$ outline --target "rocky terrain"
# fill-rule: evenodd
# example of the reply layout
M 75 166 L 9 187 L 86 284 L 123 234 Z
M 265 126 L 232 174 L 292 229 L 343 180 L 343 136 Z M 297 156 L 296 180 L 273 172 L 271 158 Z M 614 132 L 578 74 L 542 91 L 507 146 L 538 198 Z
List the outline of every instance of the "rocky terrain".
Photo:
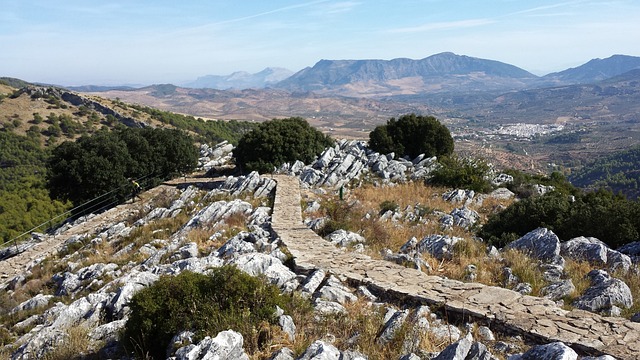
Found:
M 315 237 L 308 251 L 291 240 L 296 231 L 310 231 L 304 225 L 299 193 L 301 187 L 312 194 L 332 193 L 348 182 L 352 187 L 366 181 L 374 181 L 382 191 L 401 182 L 424 179 L 435 166 L 434 158 L 399 159 L 390 154 L 378 154 L 368 149 L 363 142 L 345 140 L 330 148 L 311 164 L 295 163 L 281 167 L 279 177 L 250 175 L 215 178 L 206 177 L 178 179 L 142 194 L 142 200 L 69 223 L 52 234 L 33 236 L 32 247 L 25 245 L 13 256 L 0 262 L 3 311 L 10 316 L 1 329 L 2 336 L 14 339 L 0 353 L 12 359 L 30 359 L 50 356 L 71 345 L 80 328 L 84 354 L 105 358 L 123 358 L 120 335 L 130 314 L 129 303 L 132 295 L 166 275 L 173 276 L 188 270 L 201 273 L 228 263 L 251 275 L 262 275 L 286 293 L 296 292 L 311 299 L 317 319 L 348 317 L 351 304 L 383 314 L 375 342 L 381 346 L 401 336 L 400 359 L 589 359 L 635 358 L 639 352 L 640 324 L 618 317 L 622 309 L 632 306 L 633 300 L 629 286 L 611 274 L 623 272 L 637 273 L 638 244 L 631 244 L 617 252 L 594 238 L 579 238 L 561 243 L 554 233 L 542 227 L 509 245 L 532 256 L 531 266 L 540 266 L 551 283 L 542 299 L 527 296 L 532 286 L 507 272 L 505 289 L 486 287 L 499 298 L 488 298 L 493 307 L 482 310 L 482 285 L 475 283 L 477 272 L 470 266 L 464 282 L 441 277 L 425 260 L 455 258 L 458 238 L 441 233 L 410 239 L 400 249 L 386 251 L 378 261 L 367 254 L 367 238 L 340 230 L 324 239 Z M 356 346 L 359 334 L 350 334 L 351 341 L 325 333 L 302 348 L 293 346 L 306 332 L 292 321 L 291 314 L 277 313 L 283 334 L 288 337 L 265 356 L 271 359 L 368 359 L 371 349 Z M 241 335 L 231 329 L 194 342 L 186 333 L 175 334 L 180 345 L 166 351 L 169 359 L 248 359 Z M 479 219 L 469 207 L 482 201 L 514 196 L 502 188 L 488 195 L 455 188 L 440 196 L 461 206 L 448 214 L 439 214 L 443 228 L 469 227 Z M 572 305 L 574 310 L 560 308 L 561 299 L 572 290 L 572 282 L 566 278 L 565 259 L 589 259 L 593 265 L 591 284 Z M 231 147 L 226 143 L 212 148 L 202 146 L 200 163 L 211 174 L 228 160 Z M 419 209 L 400 209 L 376 215 L 400 226 L 405 219 L 421 220 Z M 416 299 L 401 286 L 423 286 L 422 276 L 438 283 L 436 293 L 424 287 Z M 329 264 L 344 258 L 366 275 L 343 274 Z M 487 248 L 486 257 L 500 263 L 504 249 Z M 311 229 L 319 223 L 315 217 L 303 216 Z M 511 181 L 508 176 L 496 174 L 495 184 Z M 325 251 L 322 262 L 311 255 L 312 251 Z M 421 348 L 425 337 L 438 346 Z M 477 295 L 465 302 L 464 291 L 471 291 Z M 400 273 L 404 284 L 392 284 Z M 291 185 L 281 179 L 298 179 Z M 273 209 L 270 203 L 276 193 Z

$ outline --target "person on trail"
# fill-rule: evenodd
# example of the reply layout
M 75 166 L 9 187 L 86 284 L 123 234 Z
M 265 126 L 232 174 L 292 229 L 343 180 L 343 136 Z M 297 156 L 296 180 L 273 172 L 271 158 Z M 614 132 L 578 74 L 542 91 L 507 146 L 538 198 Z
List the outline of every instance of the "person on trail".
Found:
M 139 195 L 139 194 L 141 191 L 141 187 L 138 182 L 131 178 L 129 178 L 130 183 L 131 181 L 132 189 L 132 194 L 131 199 L 132 197 L 132 202 L 135 202 L 135 199 L 136 197 L 141 200 L 141 198 Z

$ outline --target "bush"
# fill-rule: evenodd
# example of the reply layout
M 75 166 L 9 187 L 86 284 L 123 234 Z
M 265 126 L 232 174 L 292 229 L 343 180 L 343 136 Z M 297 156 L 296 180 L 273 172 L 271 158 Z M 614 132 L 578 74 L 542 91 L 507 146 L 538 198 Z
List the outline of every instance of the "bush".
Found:
M 479 192 L 485 192 L 490 191 L 492 187 L 487 177 L 489 170 L 488 164 L 484 161 L 479 159 L 461 158 L 455 155 L 439 158 L 438 161 L 441 166 L 432 172 L 432 176 L 429 182 L 434 185 L 456 188 L 470 189 Z
M 398 210 L 399 206 L 396 201 L 390 200 L 386 200 L 379 204 L 380 211 L 379 212 L 380 216 L 388 211 L 390 211 L 394 212 Z
M 609 191 L 600 190 L 596 192 L 580 193 L 574 196 L 555 191 L 537 197 L 533 197 L 514 203 L 502 212 L 491 216 L 478 235 L 496 246 L 503 246 L 532 230 L 542 226 L 554 231 L 563 241 L 579 236 L 596 237 L 611 247 L 615 248 L 632 241 L 636 241 L 640 236 L 640 205 L 636 202 L 630 201 Z
M 198 152 L 191 137 L 178 130 L 121 128 L 112 132 L 99 132 L 92 136 L 83 136 L 75 142 L 65 142 L 56 147 L 48 161 L 48 187 L 53 198 L 70 200 L 77 205 L 109 192 L 115 202 L 124 200 L 131 192 L 127 178 L 144 178 L 149 183 L 153 184 L 157 181 L 178 174 L 192 171 L 197 164 Z
M 164 276 L 151 286 L 137 293 L 130 302 L 131 314 L 125 328 L 124 337 L 125 345 L 129 352 L 134 351 L 137 356 L 144 357 L 148 355 L 156 359 L 165 359 L 167 349 L 173 336 L 182 331 L 189 330 L 195 332 L 197 340 L 206 336 L 215 336 L 218 332 L 230 329 L 240 332 L 245 340 L 245 349 L 251 353 L 261 346 L 258 337 L 258 329 L 265 323 L 274 324 L 277 320 L 275 315 L 276 305 L 287 308 L 286 298 L 281 294 L 276 286 L 268 284 L 260 279 L 249 275 L 230 265 L 213 269 L 211 276 L 186 271 L 177 276 Z
M 234 151 L 236 163 L 246 171 L 257 171 L 262 173 L 271 172 L 276 168 L 287 162 L 291 163 L 297 160 L 307 163 L 311 162 L 326 148 L 333 145 L 333 139 L 310 126 L 304 119 L 297 117 L 284 119 L 275 119 L 263 123 L 240 138 L 237 146 Z
M 533 187 L 536 185 L 552 186 L 556 192 L 560 192 L 564 194 L 573 194 L 575 195 L 580 191 L 572 185 L 562 173 L 555 171 L 548 176 L 540 175 L 530 174 L 514 169 L 508 169 L 504 172 L 513 177 L 513 181 L 505 186 L 520 198 L 526 198 L 538 195 L 537 190 Z
M 322 207 L 323 211 L 328 219 L 326 221 L 323 227 L 317 232 L 321 237 L 325 237 L 335 231 L 343 229 L 342 230 L 352 231 L 357 230 L 353 224 L 354 210 L 354 205 L 343 201 L 336 201 L 328 200 L 322 203 Z
M 454 142 L 448 129 L 435 118 L 431 116 L 417 116 L 413 114 L 401 116 L 398 120 L 391 118 L 386 125 L 377 126 L 369 135 L 369 147 L 375 151 L 383 154 L 387 154 L 392 152 L 399 156 L 407 156 L 414 158 L 423 153 L 428 157 L 434 156 L 451 155 L 454 149 Z

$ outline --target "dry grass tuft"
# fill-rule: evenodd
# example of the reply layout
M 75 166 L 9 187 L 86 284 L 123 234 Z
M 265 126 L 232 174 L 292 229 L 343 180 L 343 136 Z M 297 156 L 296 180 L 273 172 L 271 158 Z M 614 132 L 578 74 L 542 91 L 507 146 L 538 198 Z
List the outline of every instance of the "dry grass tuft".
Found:
M 86 353 L 91 350 L 89 347 L 90 340 L 88 334 L 88 330 L 82 326 L 75 326 L 66 330 L 65 338 L 62 344 L 59 344 L 53 351 L 48 353 L 43 356 L 43 360 L 60 360 L 81 359 L 85 358 Z
M 575 290 L 573 294 L 565 299 L 565 304 L 570 304 L 582 294 L 590 287 L 590 279 L 588 279 L 586 275 L 592 270 L 593 270 L 594 266 L 588 262 L 584 261 L 577 261 L 566 259 L 564 270 L 565 272 L 572 281 L 573 285 L 575 286 Z
M 539 296 L 542 288 L 548 285 L 547 281 L 543 277 L 543 273 L 538 265 L 538 261 L 530 258 L 527 254 L 513 249 L 506 250 L 502 254 L 505 261 L 504 265 L 510 267 L 515 275 L 520 279 L 520 282 L 525 282 L 531 284 L 532 288 L 532 292 L 531 295 L 535 296 Z

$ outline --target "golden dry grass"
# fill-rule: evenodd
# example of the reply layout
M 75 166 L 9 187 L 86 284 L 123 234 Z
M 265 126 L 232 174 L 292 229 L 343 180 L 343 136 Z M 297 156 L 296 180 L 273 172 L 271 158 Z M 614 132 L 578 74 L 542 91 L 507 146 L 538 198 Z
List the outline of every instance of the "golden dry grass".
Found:
M 384 315 L 387 308 L 373 306 L 362 299 L 356 301 L 345 304 L 346 314 L 323 316 L 319 316 L 308 309 L 291 314 L 297 327 L 296 337 L 293 342 L 285 338 L 281 338 L 280 342 L 272 346 L 276 349 L 286 346 L 293 350 L 296 356 L 301 355 L 313 341 L 320 339 L 331 343 L 342 351 L 349 350 L 354 350 L 366 355 L 368 359 L 377 360 L 395 359 L 404 354 L 407 346 L 415 351 L 419 348 L 426 351 L 441 351 L 449 342 L 437 340 L 428 332 L 412 332 L 408 325 L 398 330 L 392 341 L 386 344 L 380 344 L 376 341 L 382 329 Z M 260 359 L 255 354 L 252 358 Z
M 43 360 L 61 360 L 82 359 L 87 352 L 93 350 L 89 348 L 90 344 L 88 333 L 88 330 L 82 326 L 76 326 L 66 329 L 63 346 L 58 346 L 52 351 L 43 355 Z

